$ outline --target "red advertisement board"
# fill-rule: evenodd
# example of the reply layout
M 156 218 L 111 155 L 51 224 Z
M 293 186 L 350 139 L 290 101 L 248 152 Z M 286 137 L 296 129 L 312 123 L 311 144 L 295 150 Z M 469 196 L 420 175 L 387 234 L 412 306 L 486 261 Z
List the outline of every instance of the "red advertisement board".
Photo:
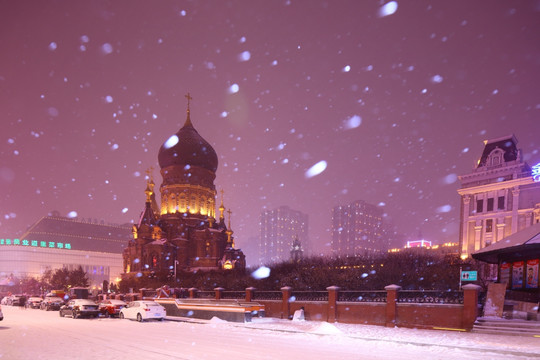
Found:
M 527 260 L 527 264 L 525 278 L 525 282 L 526 288 L 538 288 L 539 273 L 539 269 L 540 259 L 535 259 L 531 260 Z
M 517 261 L 519 262 L 514 262 L 512 265 L 512 287 L 513 289 L 522 288 L 523 286 L 524 261 Z

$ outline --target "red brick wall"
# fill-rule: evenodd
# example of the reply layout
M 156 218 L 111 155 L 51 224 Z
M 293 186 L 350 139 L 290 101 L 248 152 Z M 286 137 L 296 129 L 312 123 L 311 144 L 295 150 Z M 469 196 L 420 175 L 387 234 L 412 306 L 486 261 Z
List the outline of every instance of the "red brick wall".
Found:
M 386 303 L 338 303 L 337 307 L 338 309 L 338 322 L 342 323 L 376 325 L 385 325 L 385 319 Z
M 282 312 L 282 301 L 280 300 L 257 300 L 259 299 L 255 300 L 255 301 L 265 306 L 265 317 L 281 318 Z
M 471 330 L 477 315 L 478 289 L 477 285 L 466 285 L 464 289 L 464 304 L 437 304 L 419 303 L 379 302 L 375 303 L 357 302 L 338 302 L 334 304 L 324 301 L 295 301 L 288 303 L 283 301 L 289 301 L 288 297 L 283 300 L 255 300 L 265 306 L 265 316 L 284 319 L 291 318 L 296 310 L 304 307 L 306 320 L 315 321 L 322 321 L 387 326 L 395 326 L 413 328 L 446 328 Z M 388 298 L 397 299 L 398 289 L 388 287 Z M 335 300 L 336 296 L 328 297 Z
M 457 329 L 462 327 L 462 323 L 463 305 L 447 304 L 444 305 L 440 304 L 397 304 L 397 312 L 396 325 L 400 327 L 417 328 L 431 328 L 435 327 L 448 328 L 453 328 Z

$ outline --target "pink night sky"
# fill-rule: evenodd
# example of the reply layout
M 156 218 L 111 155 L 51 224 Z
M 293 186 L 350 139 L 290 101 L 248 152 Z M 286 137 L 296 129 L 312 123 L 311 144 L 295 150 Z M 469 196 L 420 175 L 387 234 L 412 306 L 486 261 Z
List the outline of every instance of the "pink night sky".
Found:
M 186 117 L 186 92 L 192 94 L 191 118 L 197 131 L 215 148 L 219 158 L 216 187 L 225 191 L 224 207 L 232 210 L 231 223 L 238 247 L 252 249 L 259 233 L 260 211 L 286 205 L 309 215 L 309 237 L 316 253 L 330 253 L 331 207 L 360 200 L 383 207 L 386 222 L 411 241 L 421 236 L 435 243 L 458 240 L 460 175 L 470 173 L 483 148 L 482 141 L 515 133 L 528 165 L 540 163 L 540 1 L 276 1 L 1 1 L 0 24 L 0 187 L 0 229 L 2 238 L 14 238 L 51 211 L 118 224 L 137 221 L 144 206 L 147 168 L 154 167 L 154 182 L 161 184 L 157 154 L 162 143 L 182 126 Z M 325 170 L 314 175 L 307 170 L 324 160 Z

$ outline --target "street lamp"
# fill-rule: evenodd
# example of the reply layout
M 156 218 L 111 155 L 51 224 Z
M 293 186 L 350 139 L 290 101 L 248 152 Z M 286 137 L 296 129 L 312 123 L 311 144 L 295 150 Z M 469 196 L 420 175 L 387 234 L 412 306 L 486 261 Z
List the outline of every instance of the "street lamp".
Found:
M 176 260 L 174 262 L 174 278 L 175 282 L 177 278 L 177 264 L 179 264 L 179 262 L 180 261 Z

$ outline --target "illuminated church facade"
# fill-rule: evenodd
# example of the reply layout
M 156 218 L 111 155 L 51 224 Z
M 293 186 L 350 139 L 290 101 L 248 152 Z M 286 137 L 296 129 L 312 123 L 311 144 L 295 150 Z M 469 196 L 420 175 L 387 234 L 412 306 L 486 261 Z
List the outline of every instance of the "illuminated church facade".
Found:
M 154 190 L 155 185 L 150 175 L 147 182 L 145 207 L 137 224 L 133 225 L 133 236 L 123 254 L 124 272 L 128 274 L 146 275 L 151 274 L 175 274 L 181 270 L 188 271 L 230 269 L 245 269 L 245 257 L 241 250 L 235 248 L 230 223 L 230 210 L 228 225 L 225 221 L 225 208 L 223 204 L 223 191 L 219 211 L 219 217 L 216 219 L 216 189 L 214 183 L 218 166 L 218 158 L 214 149 L 196 130 L 191 122 L 189 103 L 191 99 L 188 93 L 187 118 L 182 128 L 162 145 L 158 154 L 158 160 L 163 181 L 159 189 L 161 197 L 161 207 L 157 203 Z

